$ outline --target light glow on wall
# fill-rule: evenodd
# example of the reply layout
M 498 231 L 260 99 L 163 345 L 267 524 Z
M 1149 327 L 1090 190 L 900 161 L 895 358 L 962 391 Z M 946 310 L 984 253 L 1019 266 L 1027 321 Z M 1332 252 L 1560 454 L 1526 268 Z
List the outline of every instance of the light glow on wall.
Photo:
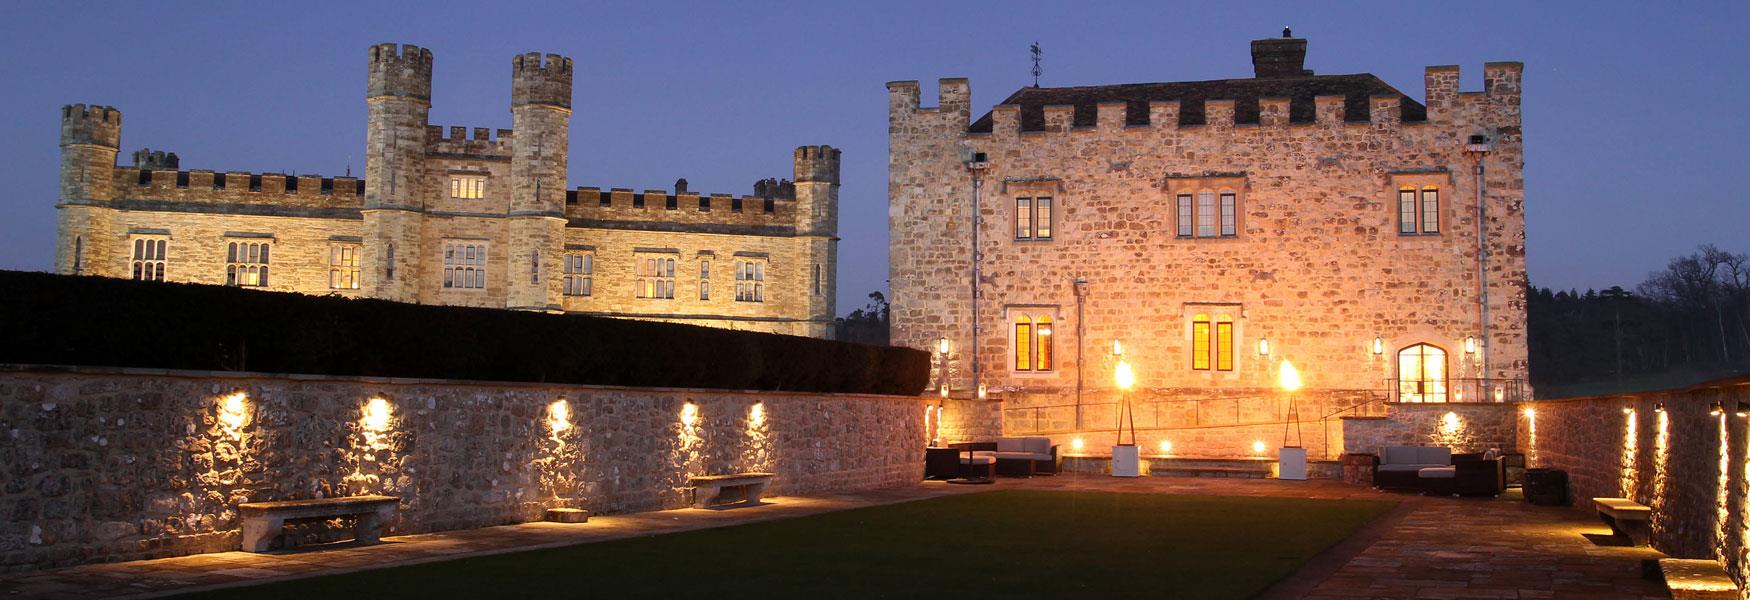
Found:
M 361 426 L 367 431 L 380 433 L 389 430 L 391 415 L 391 408 L 387 400 L 381 397 L 372 397 L 363 408 Z
M 1085 444 L 1083 439 L 1079 437 L 1072 439 L 1071 445 L 1073 450 L 1079 452 L 1083 450 Z
M 1658 403 L 1655 410 L 1656 416 L 1655 445 L 1653 455 L 1653 485 L 1652 496 L 1648 504 L 1652 509 L 1652 522 L 1656 530 L 1666 515 L 1664 509 L 1668 494 L 1669 428 L 1669 413 L 1663 409 L 1663 403 Z
M 688 428 L 694 427 L 699 419 L 699 407 L 693 402 L 689 400 L 684 403 L 680 413 L 680 420 L 682 424 Z
M 1262 440 L 1255 440 L 1251 447 L 1253 454 L 1262 455 L 1266 452 L 1267 448 L 1265 444 Z
M 1161 440 L 1159 445 L 1161 454 L 1166 455 L 1171 453 L 1173 448 L 1173 443 L 1169 440 Z
M 1114 376 L 1114 380 L 1115 384 L 1120 390 L 1127 391 L 1131 390 L 1135 384 L 1135 375 L 1133 369 L 1127 361 L 1120 360 L 1115 367 Z
M 559 435 L 571 428 L 571 413 L 568 401 L 562 398 L 551 403 L 547 410 L 547 419 L 550 433 L 557 440 Z
M 1638 453 L 1638 425 L 1637 412 L 1631 405 L 1623 409 L 1625 416 L 1624 432 L 1620 462 L 1621 477 L 1620 477 L 1621 497 L 1634 499 L 1634 494 L 1638 485 L 1638 469 L 1636 464 Z
M 1278 382 L 1280 387 L 1284 390 L 1290 392 L 1296 391 L 1302 387 L 1302 380 L 1299 372 L 1294 366 L 1291 361 L 1284 360 L 1279 367 Z
M 229 435 L 233 437 L 240 437 L 242 427 L 247 423 L 249 415 L 248 410 L 247 396 L 244 392 L 238 391 L 220 398 L 218 417 L 220 423 Z
M 1727 563 L 1728 522 L 1730 509 L 1728 492 L 1730 467 L 1729 424 L 1721 405 L 1717 402 L 1712 413 L 1718 423 L 1718 471 L 1716 497 L 1716 556 L 1723 564 Z
M 1537 450 L 1538 446 L 1537 427 L 1537 411 L 1531 407 L 1527 407 L 1523 409 L 1523 413 L 1527 420 L 1526 466 L 1533 467 L 1538 465 L 1538 457 Z
M 766 421 L 766 415 L 763 401 L 759 401 L 752 405 L 749 410 L 749 422 L 751 427 L 761 427 L 765 425 Z

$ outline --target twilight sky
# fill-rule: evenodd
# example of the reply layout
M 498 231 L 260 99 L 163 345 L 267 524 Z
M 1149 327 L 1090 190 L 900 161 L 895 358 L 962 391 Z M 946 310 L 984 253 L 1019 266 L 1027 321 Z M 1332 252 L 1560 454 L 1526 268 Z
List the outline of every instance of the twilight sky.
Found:
M 1749 2 L 1625 3 L 1235 3 L 1231 6 L 1153 2 L 802 2 L 770 3 L 565 2 L 541 5 L 482 2 L 131 3 L 43 2 L 8 4 L 0 31 L 0 162 L 14 192 L 0 199 L 0 269 L 52 269 L 58 158 L 58 108 L 65 103 L 111 104 L 124 112 L 122 157 L 143 146 L 178 152 L 183 168 L 341 175 L 349 165 L 363 175 L 365 49 L 375 42 L 407 42 L 435 52 L 432 124 L 509 128 L 509 59 L 528 50 L 574 57 L 577 66 L 569 185 L 666 189 L 683 176 L 695 191 L 746 194 L 757 178 L 790 176 L 789 152 L 798 144 L 842 147 L 840 313 L 861 306 L 868 291 L 886 289 L 886 81 L 922 79 L 931 106 L 937 77 L 970 77 L 977 114 L 1029 82 L 1028 43 L 1038 41 L 1045 49 L 1045 86 L 1216 79 L 1250 76 L 1248 40 L 1277 35 L 1285 24 L 1310 41 L 1307 66 L 1321 74 L 1372 72 L 1420 101 L 1424 65 L 1460 64 L 1464 90 L 1479 90 L 1484 61 L 1524 61 L 1528 259 L 1533 283 L 1561 288 L 1631 286 L 1703 241 L 1750 252 L 1750 203 L 1738 198 L 1745 184 L 1725 176 L 1750 164 Z

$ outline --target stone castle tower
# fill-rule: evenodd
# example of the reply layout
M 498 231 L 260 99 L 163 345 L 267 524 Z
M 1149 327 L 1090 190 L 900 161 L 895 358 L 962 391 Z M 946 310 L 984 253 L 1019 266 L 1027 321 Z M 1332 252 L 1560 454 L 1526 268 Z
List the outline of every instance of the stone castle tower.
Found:
M 678 183 L 675 191 L 567 186 L 570 122 L 573 116 L 574 61 L 558 54 L 528 53 L 511 58 L 511 129 L 440 127 L 429 123 L 434 55 L 415 45 L 381 44 L 368 48 L 365 179 L 182 169 L 174 154 L 142 150 L 132 166 L 119 166 L 121 113 L 110 107 L 70 105 L 62 111 L 62 159 L 57 270 L 61 272 L 216 284 L 427 303 L 590 314 L 829 337 L 836 303 L 837 214 L 840 151 L 828 146 L 800 146 L 793 154 L 791 180 L 761 179 L 753 195 L 699 194 Z

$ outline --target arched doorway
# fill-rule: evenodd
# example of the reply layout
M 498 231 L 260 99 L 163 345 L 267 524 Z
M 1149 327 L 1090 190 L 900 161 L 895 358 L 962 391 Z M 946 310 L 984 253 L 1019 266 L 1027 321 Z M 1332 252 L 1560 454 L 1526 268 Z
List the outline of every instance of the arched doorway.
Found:
M 1398 402 L 1446 402 L 1448 389 L 1446 362 L 1446 350 L 1424 342 L 1403 348 L 1398 353 Z

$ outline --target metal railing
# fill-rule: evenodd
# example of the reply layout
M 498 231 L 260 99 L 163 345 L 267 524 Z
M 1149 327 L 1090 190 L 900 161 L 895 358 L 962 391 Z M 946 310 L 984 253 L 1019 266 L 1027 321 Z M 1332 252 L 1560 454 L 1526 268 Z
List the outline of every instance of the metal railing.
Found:
M 1529 400 L 1528 388 L 1523 379 L 1499 378 L 1454 378 L 1432 381 L 1393 378 L 1385 380 L 1385 388 L 1390 395 L 1391 402 L 1414 403 L 1474 403 L 1517 402 Z

